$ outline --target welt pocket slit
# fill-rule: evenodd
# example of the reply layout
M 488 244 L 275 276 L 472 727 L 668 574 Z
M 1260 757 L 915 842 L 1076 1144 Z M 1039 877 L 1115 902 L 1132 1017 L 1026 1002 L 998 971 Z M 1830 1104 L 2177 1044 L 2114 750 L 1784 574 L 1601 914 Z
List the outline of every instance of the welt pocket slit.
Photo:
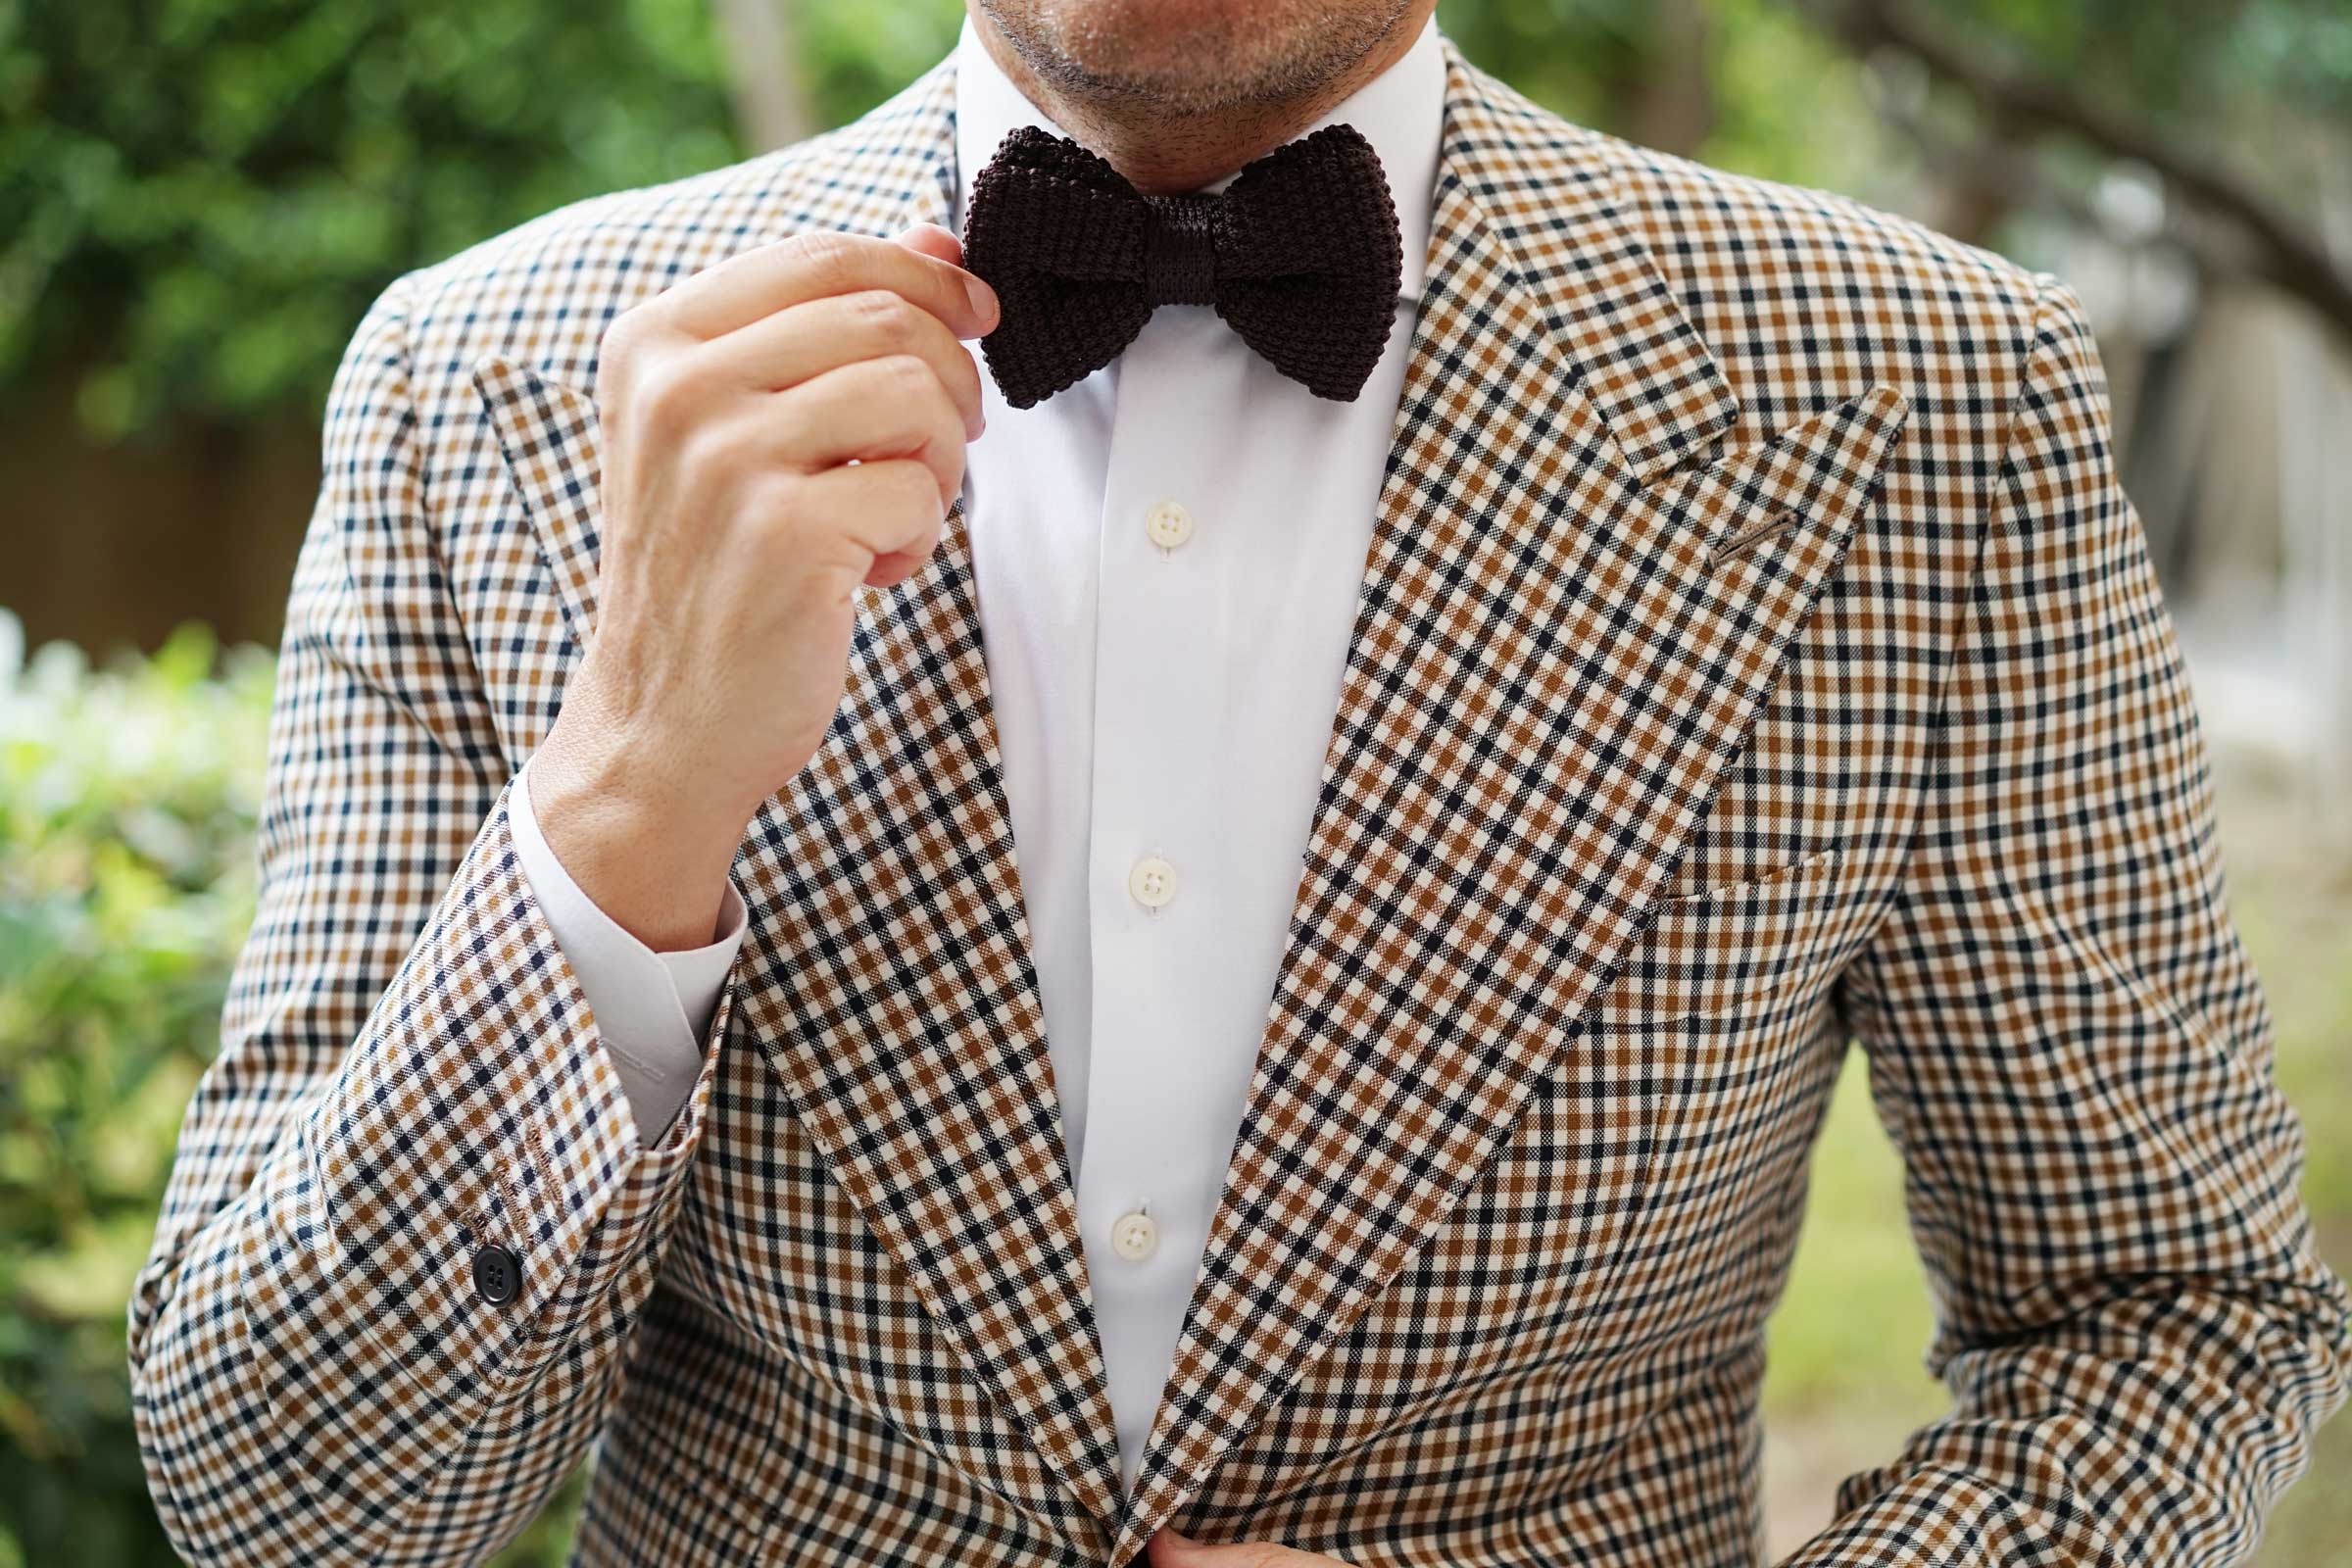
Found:
M 1668 887 L 1655 907 L 1651 923 L 1592 1010 L 1595 1025 L 1603 1030 L 1642 1027 L 1679 1019 L 1765 1011 L 1791 975 L 1802 973 L 1813 955 L 1835 903 L 1841 862 L 1840 850 L 1830 847 L 1749 879 L 1697 887 Z

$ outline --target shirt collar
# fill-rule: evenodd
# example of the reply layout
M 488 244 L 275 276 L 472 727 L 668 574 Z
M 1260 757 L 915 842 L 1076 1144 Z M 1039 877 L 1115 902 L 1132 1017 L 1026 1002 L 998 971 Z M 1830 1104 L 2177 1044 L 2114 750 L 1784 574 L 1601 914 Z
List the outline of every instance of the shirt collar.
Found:
M 1430 20 L 1403 56 L 1300 132 L 1300 136 L 1337 122 L 1350 123 L 1368 139 L 1378 156 L 1391 188 L 1402 242 L 1401 298 L 1417 299 L 1423 280 L 1443 127 L 1446 69 L 1434 19 Z M 1057 135 L 1067 135 L 1033 105 L 988 54 L 967 15 L 955 52 L 956 184 L 954 222 L 959 231 L 972 178 L 1012 128 L 1033 124 Z M 1206 187 L 1221 190 L 1231 174 Z

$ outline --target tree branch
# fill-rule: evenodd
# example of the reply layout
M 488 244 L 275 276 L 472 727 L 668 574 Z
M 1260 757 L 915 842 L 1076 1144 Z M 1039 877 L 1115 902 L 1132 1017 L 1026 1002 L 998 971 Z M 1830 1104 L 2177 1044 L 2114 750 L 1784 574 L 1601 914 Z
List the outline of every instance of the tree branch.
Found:
M 1807 7 L 1859 52 L 1887 44 L 1914 56 L 1932 73 L 1970 93 L 2000 122 L 2069 132 L 2113 157 L 2144 163 L 2195 204 L 2231 224 L 2246 243 L 2250 269 L 2318 311 L 2339 333 L 2352 340 L 2352 273 L 2335 261 L 2318 234 L 2307 230 L 2289 211 L 2239 175 L 2140 124 L 2085 99 L 2057 81 L 1973 54 L 1916 17 L 1902 0 L 1827 0 Z
M 721 44 L 739 132 L 752 151 L 760 152 L 795 143 L 809 135 L 815 128 L 798 73 L 800 55 L 788 0 L 716 0 L 711 14 Z

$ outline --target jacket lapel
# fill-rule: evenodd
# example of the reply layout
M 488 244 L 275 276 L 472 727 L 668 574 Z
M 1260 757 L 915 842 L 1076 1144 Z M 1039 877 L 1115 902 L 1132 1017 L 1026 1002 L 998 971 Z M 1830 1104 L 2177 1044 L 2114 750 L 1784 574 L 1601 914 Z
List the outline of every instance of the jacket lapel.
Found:
M 894 590 L 864 593 L 844 700 L 821 751 L 754 822 L 745 857 L 761 964 L 738 1005 L 834 1173 L 977 1379 L 1058 1476 L 1084 1518 L 1054 1496 L 1023 1499 L 1080 1539 L 1118 1511 L 1115 1439 L 1011 838 L 960 503 L 929 565 Z
M 1112 1562 L 1142 1547 L 1446 1219 L 1618 968 L 1770 691 L 1788 641 L 1840 563 L 1866 494 L 1908 407 L 1883 387 L 1806 419 L 1757 449 L 1715 455 L 1738 411 L 1731 389 L 1613 201 L 1597 148 L 1464 64 L 1448 44 L 1447 114 L 1428 273 L 1356 625 L 1286 951 L 1235 1151 L 1171 1371 Z
M 1115 1437 L 1045 1037 L 998 751 L 962 506 L 956 503 L 932 561 L 895 589 L 861 591 L 843 701 L 820 752 L 754 819 L 736 869 L 753 920 L 734 1017 L 767 1060 L 831 1171 L 1000 1411 L 1031 1441 L 1056 1486 L 1037 1485 L 1035 1468 L 974 1451 L 958 1456 L 1026 1510 L 1094 1546 L 1120 1507 Z M 596 610 L 598 455 L 592 399 L 526 366 L 486 363 L 475 378 L 556 581 L 575 645 L 584 643 Z M 952 74 L 944 66 L 859 128 L 829 169 L 798 178 L 854 197 L 835 211 L 773 214 L 754 231 L 777 235 L 810 224 L 882 233 L 948 218 L 955 177 Z
M 1742 452 L 1715 453 L 1738 412 L 1729 386 L 1613 203 L 1598 154 L 1576 133 L 1464 66 L 1448 44 L 1447 119 L 1427 281 L 1309 850 L 1244 1121 L 1154 1431 L 1111 1560 L 1139 1550 L 1448 1214 L 1623 957 L 1769 692 L 1787 644 L 1835 571 L 1905 405 L 1876 388 Z M 1121 1515 L 1115 1446 L 1004 795 L 961 506 L 929 565 L 903 585 L 862 595 L 844 701 L 819 756 L 755 818 L 740 864 L 757 943 L 736 1008 L 834 1174 L 1003 1414 L 1030 1439 L 1057 1486 L 1031 1485 L 1028 1468 L 968 1454 L 982 1478 L 1081 1542 Z M 549 369 L 498 359 L 475 379 L 554 577 L 576 656 L 595 617 L 598 461 L 593 400 Z M 943 67 L 833 151 L 820 182 L 830 206 L 762 214 L 753 234 L 815 225 L 884 232 L 946 216 L 953 177 L 952 77 Z

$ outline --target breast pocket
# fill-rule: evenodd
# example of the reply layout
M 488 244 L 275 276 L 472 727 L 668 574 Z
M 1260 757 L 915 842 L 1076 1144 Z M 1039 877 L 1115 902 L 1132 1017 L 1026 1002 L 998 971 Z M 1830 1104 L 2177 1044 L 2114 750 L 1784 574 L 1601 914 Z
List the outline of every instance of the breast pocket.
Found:
M 1832 847 L 1738 881 L 1667 888 L 1619 972 L 1589 1012 L 1572 1058 L 1627 1110 L 1631 1202 L 1607 1284 L 1591 1307 L 1582 1354 L 1606 1355 L 1683 1332 L 1770 1293 L 1741 1284 L 1740 1273 L 1786 1216 L 1791 1183 L 1835 1074 L 1837 1054 L 1824 1048 L 1816 1013 L 1838 923 L 1841 852 Z
M 1592 1024 L 1602 1030 L 1617 1031 L 1693 1019 L 1752 1017 L 1772 1010 L 1812 966 L 1837 896 L 1841 856 L 1833 846 L 1746 880 L 1699 887 L 1670 885 L 1657 904 L 1649 926 L 1592 1010 Z

